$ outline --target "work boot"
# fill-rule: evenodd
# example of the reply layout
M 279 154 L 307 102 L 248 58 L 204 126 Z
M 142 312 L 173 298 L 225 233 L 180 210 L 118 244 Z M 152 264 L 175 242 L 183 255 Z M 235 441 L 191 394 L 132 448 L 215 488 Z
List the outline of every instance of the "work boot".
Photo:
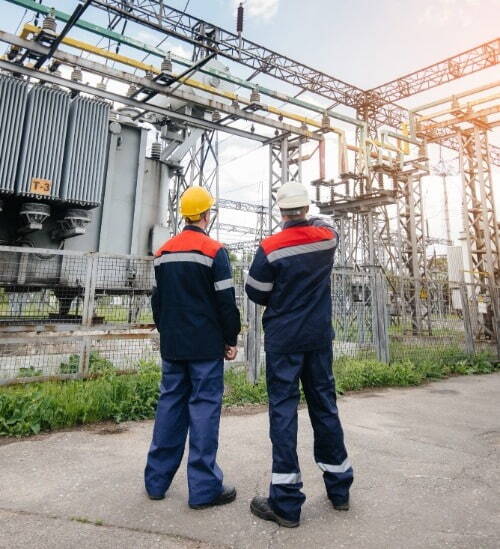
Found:
M 154 500 L 162 500 L 166 497 L 165 496 L 164 494 L 159 495 L 151 494 L 148 491 L 147 493 L 149 499 Z
M 291 528 L 298 527 L 301 521 L 291 521 L 283 518 L 278 515 L 274 512 L 270 506 L 267 498 L 258 496 L 253 498 L 250 505 L 250 509 L 253 514 L 258 517 L 264 520 L 273 521 L 279 525 L 284 527 Z
M 234 486 L 227 485 L 223 485 L 222 490 L 218 497 L 211 502 L 204 504 L 189 504 L 189 508 L 197 510 L 208 508 L 214 506 L 218 506 L 228 504 L 232 502 L 236 499 L 236 490 Z
M 349 509 L 349 499 L 348 499 L 343 502 L 332 502 L 332 504 L 335 510 L 342 511 L 348 511 Z

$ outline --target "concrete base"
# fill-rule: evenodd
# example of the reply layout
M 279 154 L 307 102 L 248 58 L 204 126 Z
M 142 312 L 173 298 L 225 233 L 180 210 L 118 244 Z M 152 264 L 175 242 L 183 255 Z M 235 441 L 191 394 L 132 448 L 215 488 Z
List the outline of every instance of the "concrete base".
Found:
M 355 475 L 350 512 L 335 512 L 325 495 L 320 471 L 315 466 L 312 454 L 312 434 L 306 410 L 300 410 L 299 452 L 307 500 L 303 508 L 302 525 L 291 531 L 257 519 L 248 512 L 252 496 L 266 493 L 270 475 L 271 461 L 267 414 L 260 408 L 252 414 L 227 414 L 222 418 L 219 460 L 228 481 L 239 488 L 236 503 L 223 507 L 198 511 L 188 509 L 185 467 L 184 463 L 164 501 L 148 501 L 143 490 L 143 468 L 153 422 L 133 423 L 45 435 L 0 446 L 0 548 L 115 548 L 191 547 L 382 548 L 497 548 L 500 537 L 500 416 L 499 411 L 500 373 L 487 376 L 461 377 L 412 389 L 397 389 L 353 394 L 341 399 L 339 403 Z

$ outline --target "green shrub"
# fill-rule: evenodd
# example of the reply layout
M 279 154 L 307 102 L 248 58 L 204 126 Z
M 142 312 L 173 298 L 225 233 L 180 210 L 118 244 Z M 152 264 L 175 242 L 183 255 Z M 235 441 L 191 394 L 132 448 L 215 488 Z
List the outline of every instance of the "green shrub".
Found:
M 267 403 L 267 391 L 264 376 L 261 376 L 256 384 L 252 384 L 247 381 L 245 372 L 237 372 L 233 370 L 228 370 L 225 374 L 225 392 L 223 400 L 224 405 L 229 406 L 248 404 L 262 404 Z
M 114 370 L 114 366 L 112 362 L 100 356 L 98 352 L 90 352 L 89 361 L 89 373 L 101 373 L 111 372 Z M 80 355 L 73 354 L 68 357 L 68 362 L 62 362 L 59 367 L 59 374 L 74 374 L 79 371 L 80 359 Z
M 69 356 L 68 362 L 61 362 L 59 369 L 59 374 L 72 374 L 77 373 L 79 369 L 79 364 L 80 358 L 78 354 L 73 354 Z
M 152 361 L 139 363 L 137 374 L 118 375 L 113 368 L 113 364 L 96 353 L 90 357 L 91 371 L 102 374 L 94 379 L 36 383 L 0 388 L 0 435 L 23 436 L 56 429 L 106 420 L 122 421 L 154 418 L 161 374 L 158 365 Z M 470 357 L 451 349 L 437 357 L 432 355 L 418 361 L 401 360 L 389 365 L 371 359 L 339 358 L 334 364 L 337 392 L 341 393 L 373 387 L 418 385 L 427 379 L 435 379 L 457 374 L 465 375 L 489 373 L 499 368 L 499 362 L 493 362 L 487 353 Z M 265 404 L 267 400 L 265 378 L 261 377 L 255 385 L 247 383 L 245 371 L 228 370 L 225 375 L 224 405 Z M 68 362 L 61 364 L 60 370 L 70 371 L 76 363 L 77 355 L 71 355 Z

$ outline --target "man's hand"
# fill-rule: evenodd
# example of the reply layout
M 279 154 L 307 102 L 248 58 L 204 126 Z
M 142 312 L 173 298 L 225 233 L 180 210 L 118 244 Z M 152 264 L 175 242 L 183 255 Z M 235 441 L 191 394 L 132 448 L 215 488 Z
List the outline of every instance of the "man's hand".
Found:
M 232 346 L 226 345 L 225 348 L 225 359 L 229 361 L 234 360 L 236 357 L 237 352 L 237 348 L 236 346 Z

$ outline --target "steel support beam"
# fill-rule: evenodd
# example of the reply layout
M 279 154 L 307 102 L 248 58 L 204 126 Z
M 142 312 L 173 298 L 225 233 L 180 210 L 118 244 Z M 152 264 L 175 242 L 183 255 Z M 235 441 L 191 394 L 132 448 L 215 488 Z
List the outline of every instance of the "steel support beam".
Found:
M 281 220 L 281 216 L 276 201 L 276 197 L 279 187 L 288 181 L 293 181 L 302 182 L 301 149 L 302 144 L 300 139 L 291 139 L 287 137 L 273 140 L 269 143 L 269 173 L 267 233 L 272 234 L 278 230 Z
M 498 330 L 498 292 L 497 288 L 500 283 L 500 241 L 494 196 L 492 175 L 489 160 L 487 132 L 475 125 L 470 131 L 459 133 L 460 143 L 460 170 L 462 179 L 464 228 L 466 239 L 469 265 L 465 277 L 466 282 L 471 282 L 469 295 L 471 299 L 471 318 L 475 339 L 490 339 L 499 337 Z

